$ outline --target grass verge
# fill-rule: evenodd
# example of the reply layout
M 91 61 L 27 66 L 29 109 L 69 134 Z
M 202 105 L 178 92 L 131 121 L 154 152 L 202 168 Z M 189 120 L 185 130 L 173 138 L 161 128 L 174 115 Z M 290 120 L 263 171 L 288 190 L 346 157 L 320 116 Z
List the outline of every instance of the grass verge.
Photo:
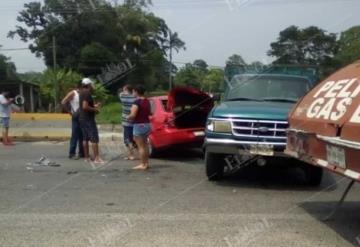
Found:
M 120 103 L 118 102 L 112 102 L 102 107 L 100 112 L 96 117 L 96 119 L 97 123 L 102 124 L 121 124 L 121 120 L 122 108 Z

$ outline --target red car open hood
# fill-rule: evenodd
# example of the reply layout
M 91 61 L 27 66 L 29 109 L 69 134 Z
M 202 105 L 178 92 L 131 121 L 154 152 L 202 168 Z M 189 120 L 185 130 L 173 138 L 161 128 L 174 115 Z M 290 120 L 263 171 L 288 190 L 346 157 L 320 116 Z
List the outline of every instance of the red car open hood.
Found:
M 289 117 L 290 129 L 293 129 L 329 137 L 339 137 L 344 140 L 360 142 L 360 61 L 358 61 L 338 71 L 320 83 L 305 96 L 296 106 L 291 112 Z
M 168 95 L 168 103 L 167 108 L 174 113 L 175 117 L 175 125 L 180 128 L 205 127 L 206 119 L 208 114 L 214 106 L 214 102 L 212 98 L 206 93 L 194 88 L 190 87 L 177 87 L 170 91 Z
M 206 93 L 202 91 L 195 88 L 189 87 L 177 87 L 175 88 L 169 92 L 168 97 L 168 108 L 172 111 L 176 110 L 176 108 L 184 106 L 190 107 L 188 106 L 199 106 L 203 109 L 208 112 L 211 110 L 214 105 L 214 103 L 211 97 Z

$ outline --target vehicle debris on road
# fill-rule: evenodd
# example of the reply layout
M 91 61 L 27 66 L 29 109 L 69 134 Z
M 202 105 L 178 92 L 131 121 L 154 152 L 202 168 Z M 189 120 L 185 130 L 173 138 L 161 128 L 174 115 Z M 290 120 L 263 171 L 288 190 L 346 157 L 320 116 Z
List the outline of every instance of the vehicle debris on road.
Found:
M 60 167 L 61 165 L 56 162 L 51 160 L 45 156 L 41 156 L 41 158 L 37 161 L 33 163 L 28 163 L 28 165 L 35 166 L 45 166 L 56 167 Z M 28 168 L 30 167 L 28 167 L 26 168 L 29 170 L 32 170 Z

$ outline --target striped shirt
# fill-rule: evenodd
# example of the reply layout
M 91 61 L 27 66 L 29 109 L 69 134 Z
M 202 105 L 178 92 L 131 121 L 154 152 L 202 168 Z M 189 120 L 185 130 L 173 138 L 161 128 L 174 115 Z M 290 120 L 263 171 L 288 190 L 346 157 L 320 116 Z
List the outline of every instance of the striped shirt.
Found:
M 123 107 L 122 108 L 122 125 L 125 126 L 132 126 L 133 124 L 127 120 L 128 115 L 129 116 L 131 109 L 132 106 L 136 99 L 132 94 L 130 94 L 120 93 L 119 97 Z

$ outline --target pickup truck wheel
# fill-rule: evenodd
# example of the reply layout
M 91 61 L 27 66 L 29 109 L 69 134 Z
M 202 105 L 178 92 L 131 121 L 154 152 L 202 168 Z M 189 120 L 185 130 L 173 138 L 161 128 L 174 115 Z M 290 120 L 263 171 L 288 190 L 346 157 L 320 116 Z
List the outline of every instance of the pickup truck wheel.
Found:
M 306 183 L 311 186 L 318 186 L 321 184 L 323 173 L 323 169 L 320 167 L 315 166 L 307 164 L 304 164 L 304 168 Z
M 223 155 L 220 154 L 210 153 L 209 152 L 205 151 L 205 158 L 206 170 L 206 174 L 209 180 L 212 181 L 217 181 L 222 179 L 224 175 L 224 162 Z

